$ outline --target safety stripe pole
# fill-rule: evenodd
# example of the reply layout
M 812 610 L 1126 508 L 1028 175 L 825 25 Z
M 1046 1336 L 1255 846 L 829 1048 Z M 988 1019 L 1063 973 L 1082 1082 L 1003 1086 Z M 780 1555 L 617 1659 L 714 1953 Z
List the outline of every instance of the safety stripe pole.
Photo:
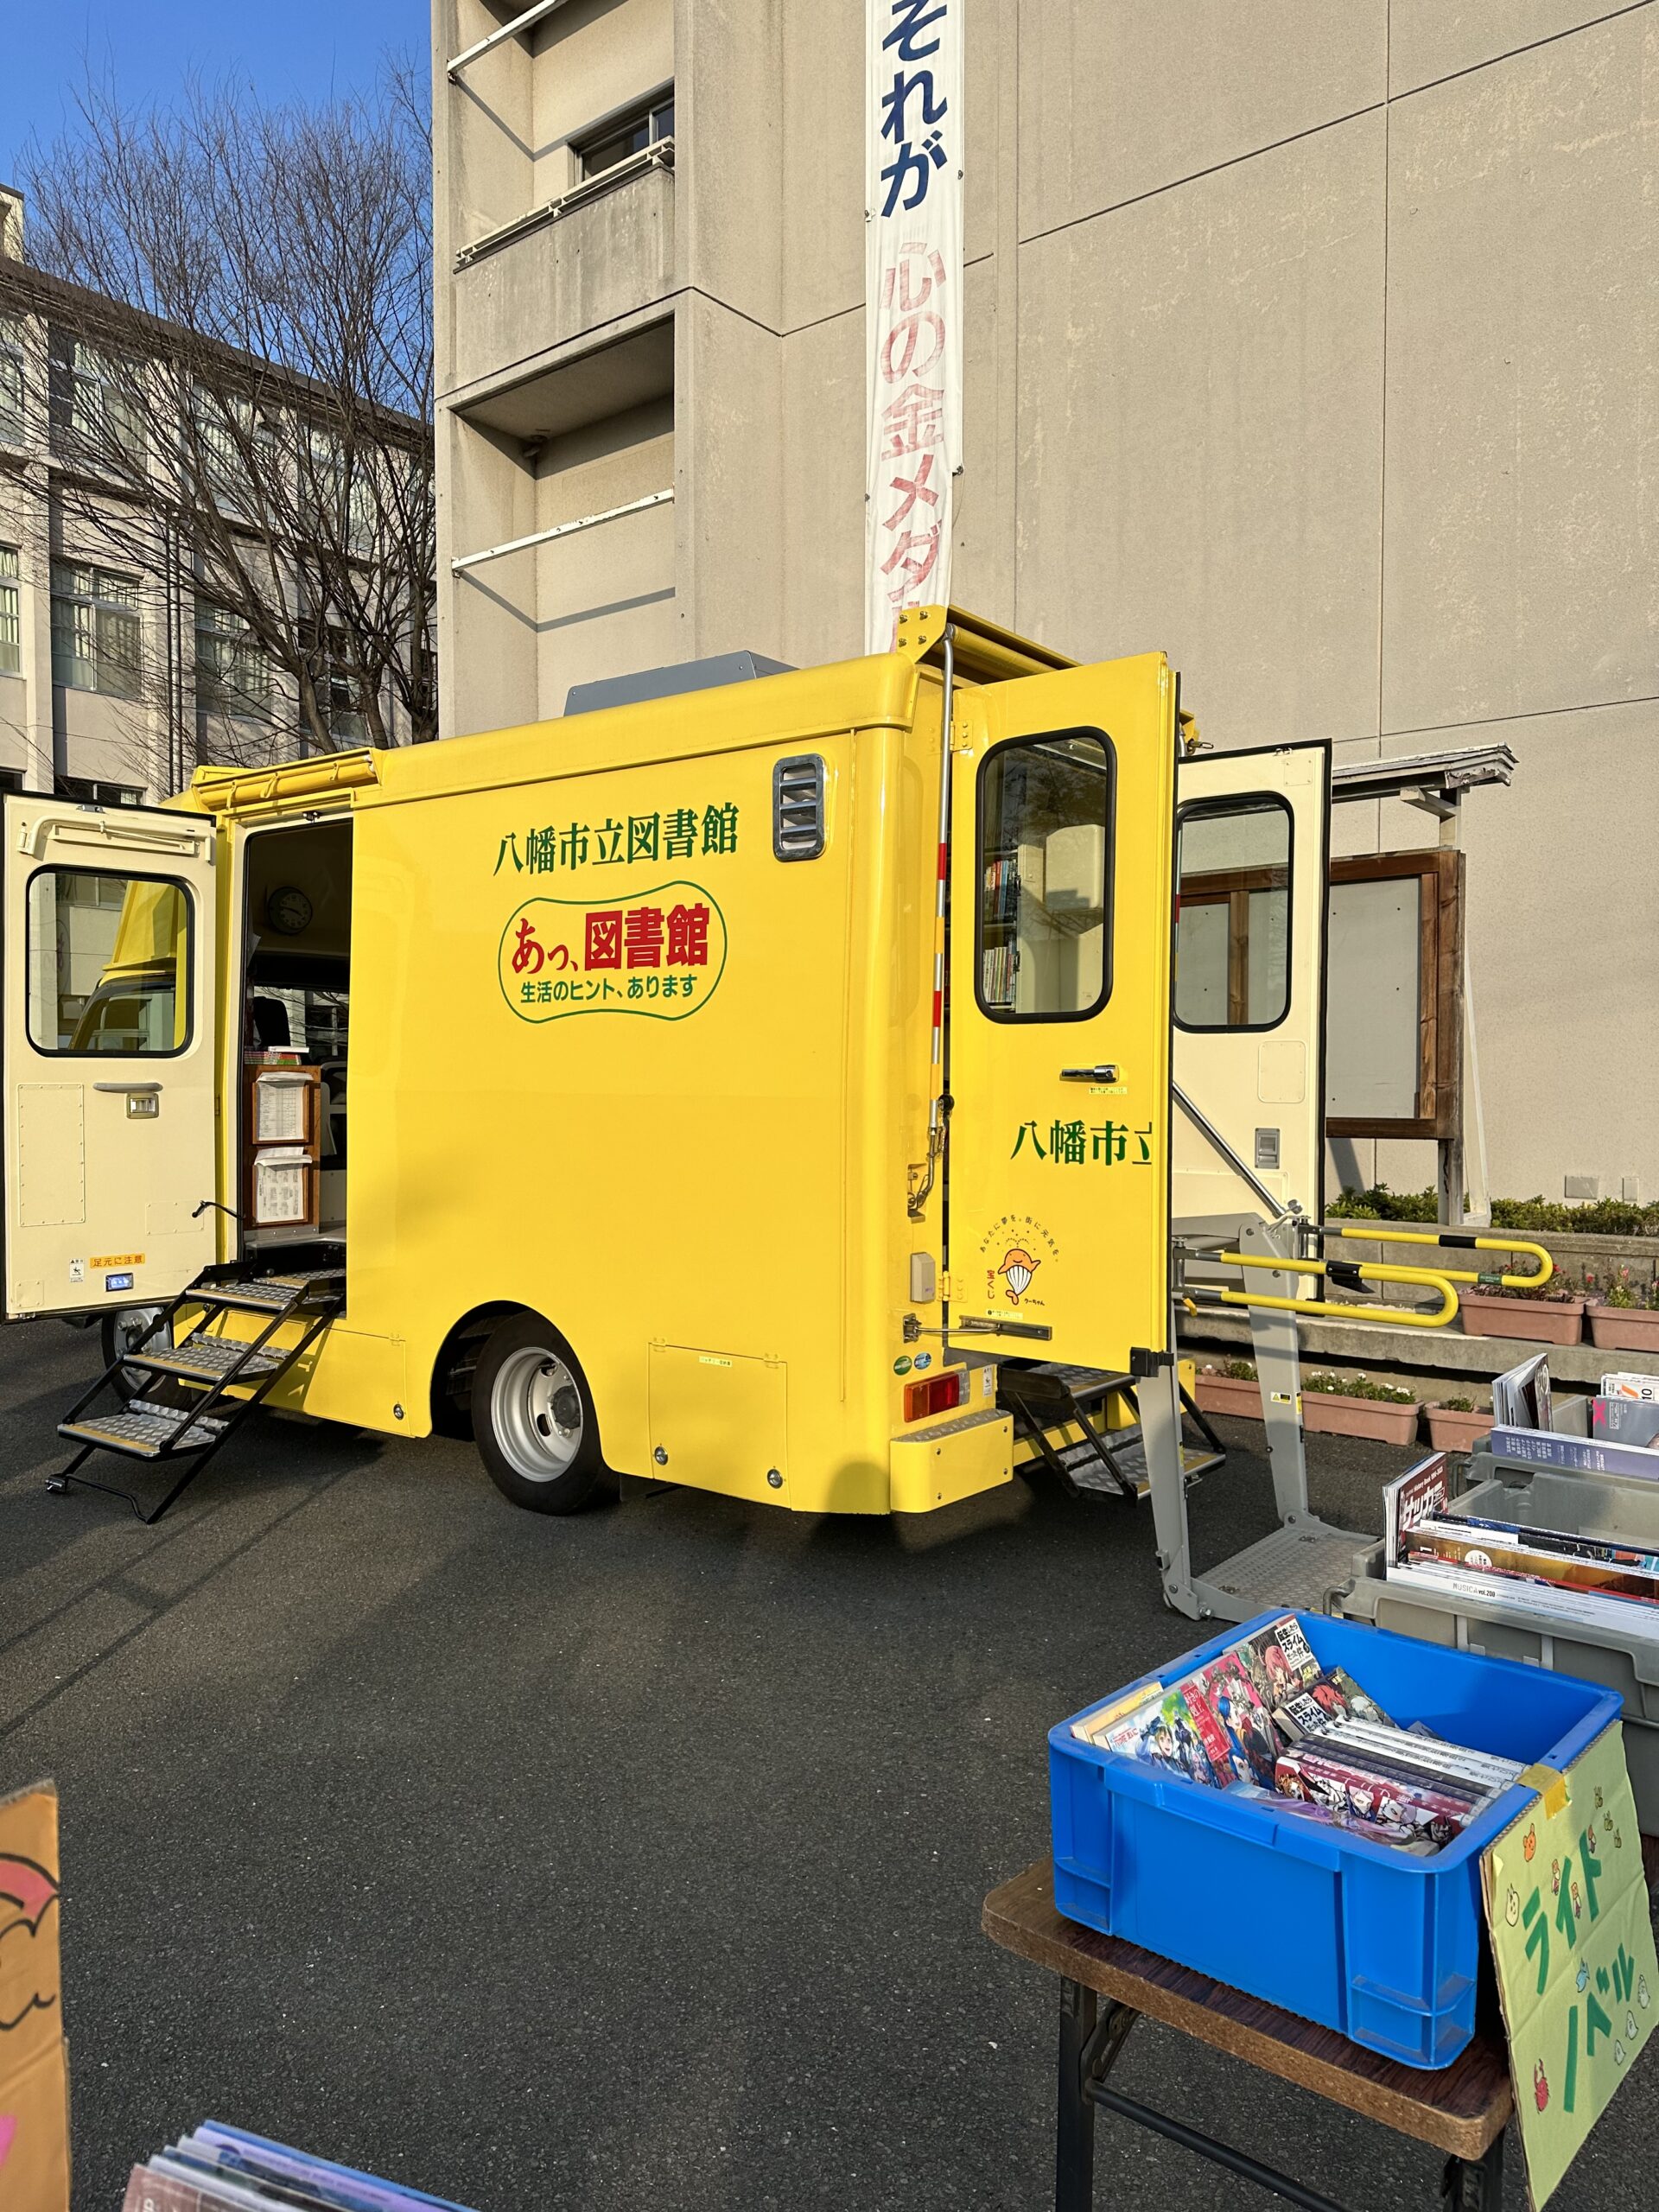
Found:
M 930 1124 L 930 1135 L 942 1126 L 945 1090 L 944 1043 L 944 1008 L 950 839 L 952 782 L 951 729 L 955 626 L 946 626 L 943 642 L 942 756 L 937 861 L 933 1013 L 931 1046 L 932 1101 Z
M 919 1219 L 934 1185 L 945 1141 L 945 1100 L 948 1094 L 945 1060 L 944 1012 L 946 983 L 950 835 L 951 804 L 951 732 L 954 676 L 954 625 L 947 625 L 943 634 L 942 740 L 937 849 L 933 995 L 927 1156 L 922 1181 L 910 1198 L 907 1210 L 911 1219 Z

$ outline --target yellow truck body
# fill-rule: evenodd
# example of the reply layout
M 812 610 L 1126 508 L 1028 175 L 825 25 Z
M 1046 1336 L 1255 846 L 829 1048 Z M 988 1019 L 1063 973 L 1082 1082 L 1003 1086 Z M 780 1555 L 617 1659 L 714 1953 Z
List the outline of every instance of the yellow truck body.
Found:
M 1171 954 L 1178 702 L 1163 655 L 1084 667 L 941 607 L 906 617 L 894 652 L 405 750 L 321 759 L 263 772 L 208 770 L 168 810 L 86 809 L 25 795 L 6 801 L 7 1315 L 100 1311 L 173 1298 L 213 1262 L 281 1263 L 286 1246 L 245 1218 L 248 1063 L 259 1005 L 300 1005 L 316 977 L 350 1033 L 329 1077 L 339 1142 L 324 1245 L 345 1271 L 345 1307 L 273 1393 L 277 1405 L 393 1434 L 421 1436 L 457 1415 L 480 1344 L 512 1316 L 542 1316 L 581 1369 L 609 1467 L 810 1513 L 925 1511 L 1009 1480 L 1014 1448 L 995 1375 L 1011 1357 L 1146 1372 L 1169 1360 Z M 174 1010 L 162 1049 L 79 1051 L 61 918 L 76 899 L 125 912 L 108 969 L 166 970 Z M 156 884 L 177 886 L 189 912 L 169 948 L 153 927 Z M 943 845 L 950 899 L 945 969 L 936 971 L 936 894 Z

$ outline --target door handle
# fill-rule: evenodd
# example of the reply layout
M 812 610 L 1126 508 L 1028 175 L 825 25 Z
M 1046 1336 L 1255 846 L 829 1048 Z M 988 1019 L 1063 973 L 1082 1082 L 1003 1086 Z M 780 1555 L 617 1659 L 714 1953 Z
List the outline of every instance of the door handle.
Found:
M 1060 1071 L 1060 1079 L 1069 1081 L 1102 1083 L 1114 1082 L 1118 1079 L 1119 1069 L 1116 1064 L 1099 1064 L 1092 1066 L 1063 1068 Z
M 96 1081 L 92 1087 L 96 1092 L 112 1093 L 159 1093 L 163 1087 L 159 1081 L 147 1080 L 137 1080 L 127 1082 Z

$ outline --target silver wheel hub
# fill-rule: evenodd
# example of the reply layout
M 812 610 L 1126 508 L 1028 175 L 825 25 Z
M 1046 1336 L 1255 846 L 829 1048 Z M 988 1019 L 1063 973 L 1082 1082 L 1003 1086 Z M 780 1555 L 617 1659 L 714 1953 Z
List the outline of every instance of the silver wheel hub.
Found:
M 491 1390 L 491 1424 L 497 1443 L 516 1474 L 532 1483 L 551 1482 L 569 1470 L 581 1451 L 584 1429 L 582 1402 L 574 1376 L 564 1362 L 550 1351 L 527 1346 L 509 1355 L 498 1371 Z
M 121 1309 L 113 1315 L 112 1334 L 116 1356 L 120 1360 L 149 1332 L 162 1309 L 156 1306 Z M 135 1393 L 143 1389 L 151 1378 L 143 1369 L 122 1365 L 120 1371 L 121 1386 Z M 151 1338 L 150 1350 L 170 1349 L 170 1342 L 164 1346 L 162 1337 Z

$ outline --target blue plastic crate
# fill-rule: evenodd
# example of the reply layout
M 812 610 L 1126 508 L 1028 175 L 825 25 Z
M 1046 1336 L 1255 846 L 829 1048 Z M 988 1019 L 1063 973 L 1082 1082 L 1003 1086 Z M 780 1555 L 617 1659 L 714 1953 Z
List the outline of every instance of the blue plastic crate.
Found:
M 1454 2059 L 1473 2034 L 1484 1922 L 1479 1866 L 1482 1851 L 1522 1810 L 1529 1791 L 1516 1783 L 1436 1854 L 1420 1858 L 1080 1742 L 1065 1722 L 1049 1734 L 1056 1905 L 1065 1914 L 1346 2035 L 1354 2041 L 1415 2068 L 1440 2068 Z M 1420 1720 L 1451 1741 L 1529 1764 L 1565 1766 L 1620 1714 L 1619 1694 L 1565 1675 L 1438 1647 L 1354 1622 L 1294 1614 L 1322 1668 L 1344 1667 L 1397 1722 Z M 1241 1638 L 1284 1616 L 1266 1612 L 1124 1688 L 1171 1686 Z

